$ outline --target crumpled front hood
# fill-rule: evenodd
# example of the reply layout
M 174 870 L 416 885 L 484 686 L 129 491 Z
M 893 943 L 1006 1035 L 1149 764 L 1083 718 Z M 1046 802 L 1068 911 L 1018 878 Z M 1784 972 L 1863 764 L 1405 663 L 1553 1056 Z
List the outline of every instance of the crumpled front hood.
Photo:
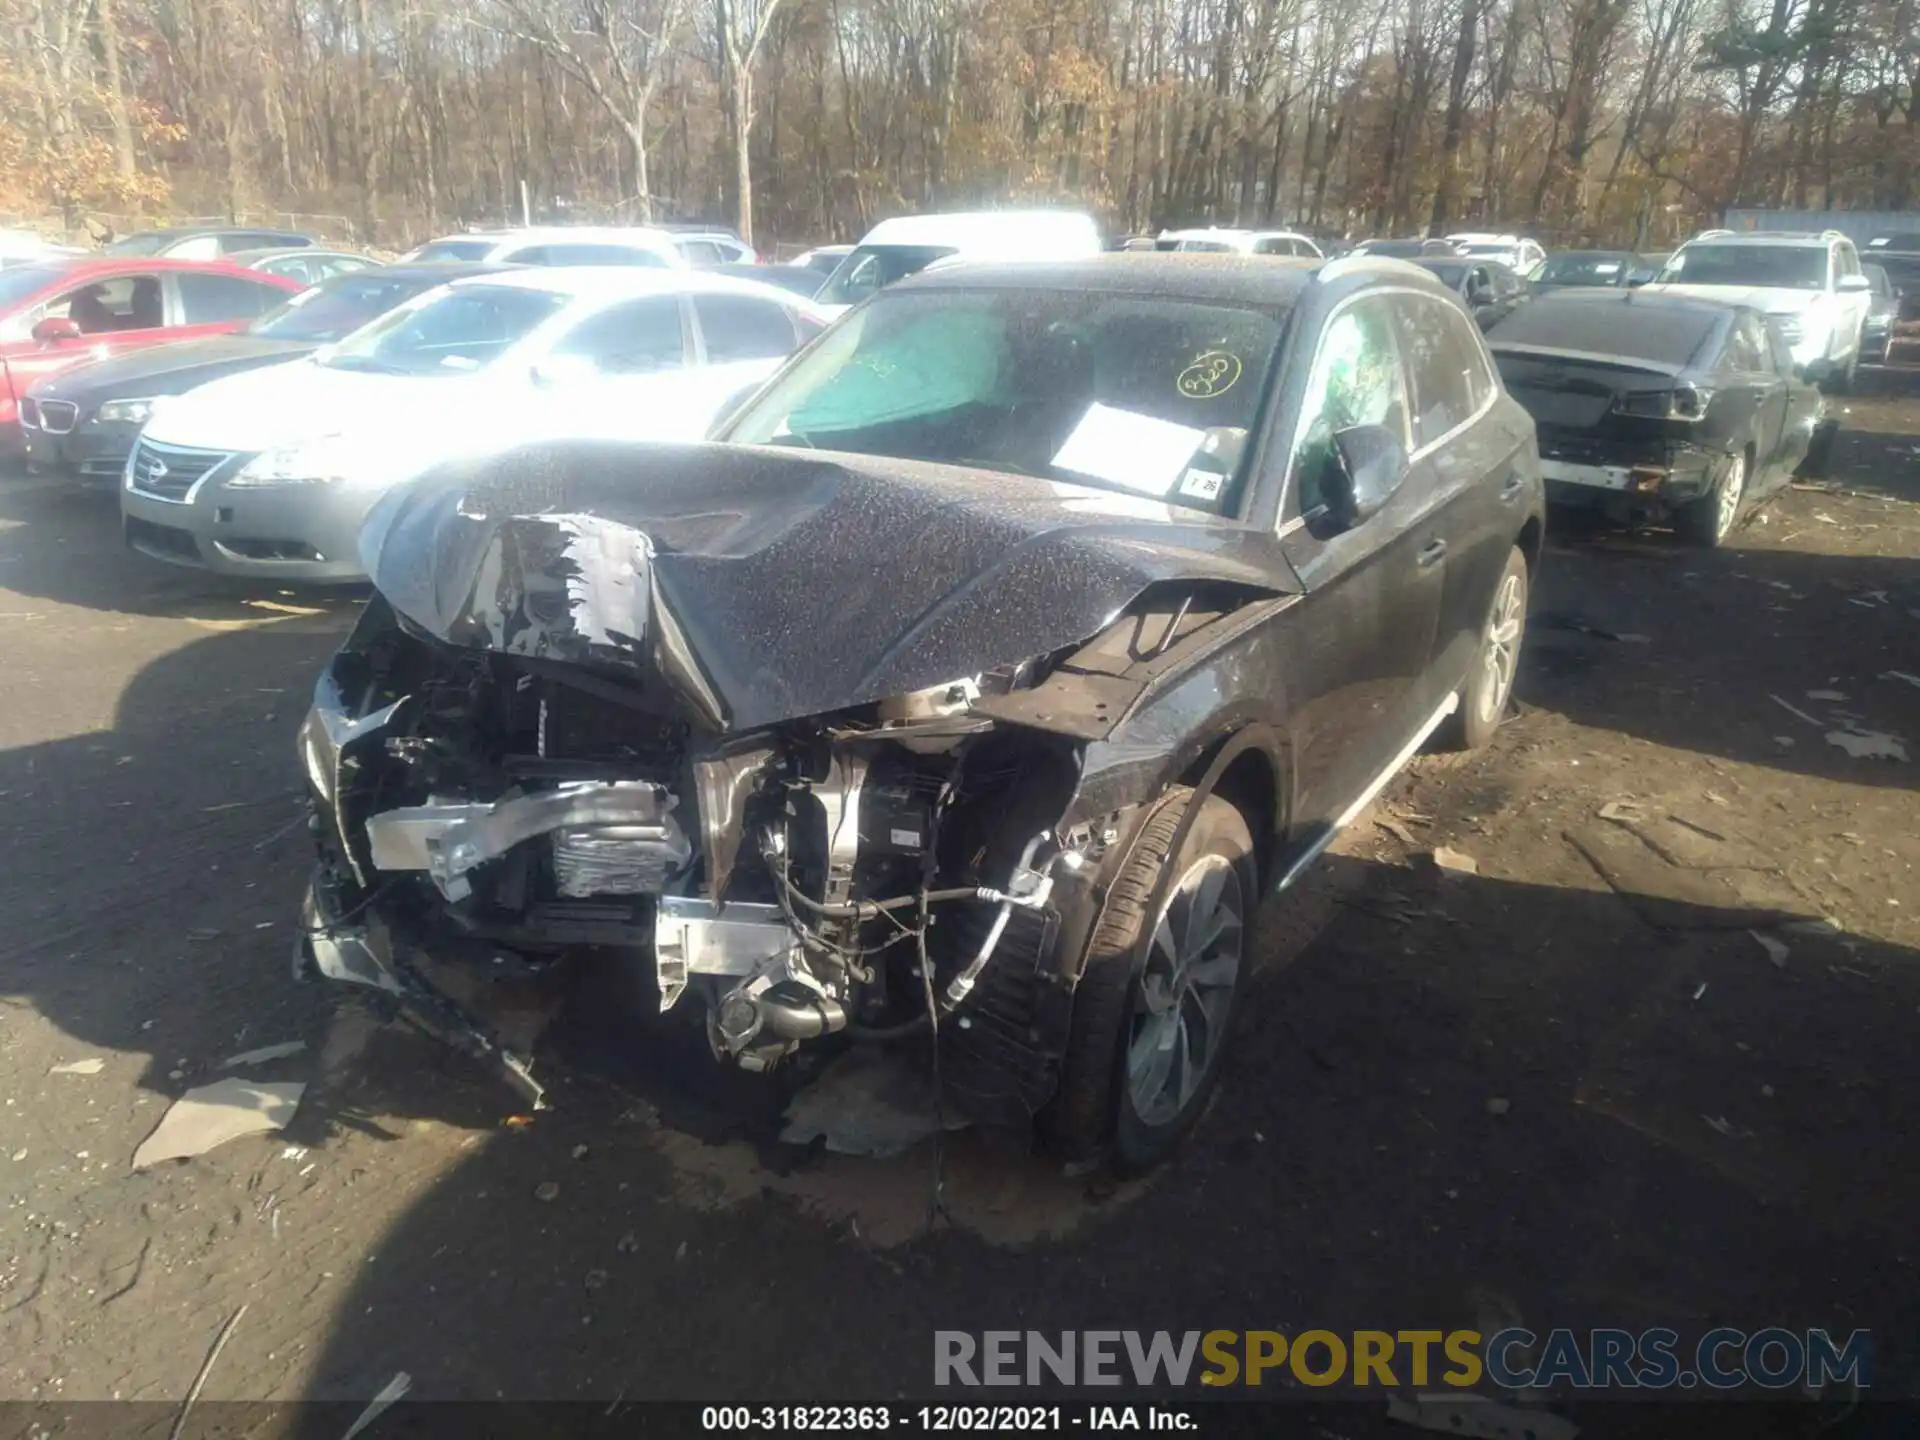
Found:
M 84 405 L 110 399 L 179 394 L 220 377 L 300 358 L 316 348 L 313 344 L 244 335 L 226 335 L 152 346 L 104 359 L 43 381 L 38 389 L 42 397 L 68 399 Z
M 567 441 L 446 465 L 386 497 L 370 516 L 360 546 L 367 573 L 396 610 L 429 633 L 455 644 L 662 677 L 717 730 L 740 730 L 879 700 L 1057 650 L 1096 633 L 1153 581 L 1217 579 L 1276 594 L 1298 589 L 1272 534 L 1157 501 L 1035 479 L 867 457 L 739 446 L 656 446 Z

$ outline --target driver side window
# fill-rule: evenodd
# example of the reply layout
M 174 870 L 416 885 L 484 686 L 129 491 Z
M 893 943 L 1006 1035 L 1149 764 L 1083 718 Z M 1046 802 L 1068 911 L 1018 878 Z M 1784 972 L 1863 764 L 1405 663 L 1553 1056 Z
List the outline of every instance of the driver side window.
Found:
M 1288 515 L 1307 516 L 1326 505 L 1325 477 L 1336 460 L 1333 439 L 1337 432 L 1357 425 L 1378 425 L 1390 429 L 1409 451 L 1407 387 L 1386 297 L 1365 296 L 1336 313 L 1323 330 L 1307 383 L 1291 458 Z

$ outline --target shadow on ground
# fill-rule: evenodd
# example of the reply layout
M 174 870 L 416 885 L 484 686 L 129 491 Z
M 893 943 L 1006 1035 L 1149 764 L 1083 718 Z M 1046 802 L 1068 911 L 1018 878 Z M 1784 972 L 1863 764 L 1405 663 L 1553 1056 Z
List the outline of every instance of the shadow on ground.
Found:
M 341 1302 L 314 1396 L 367 1398 L 404 1369 L 422 1398 L 813 1398 L 931 1394 L 935 1329 L 1469 1328 L 1670 1325 L 1690 1335 L 1716 1324 L 1869 1327 L 1881 1337 L 1877 1380 L 1887 1392 L 1913 1383 L 1906 1338 L 1920 1319 L 1904 1190 L 1920 1163 L 1920 1136 L 1902 1118 L 1920 1074 L 1913 1038 L 1920 955 L 1845 935 L 1794 938 L 1784 967 L 1771 964 L 1737 909 L 1671 908 L 1657 929 L 1614 893 L 1439 874 L 1351 858 L 1330 867 L 1342 898 L 1334 922 L 1292 965 L 1268 965 L 1248 984 L 1220 1097 L 1175 1163 L 1135 1194 L 1094 1191 L 1068 1235 L 1007 1247 L 946 1225 L 875 1241 L 873 1220 L 906 1175 L 925 1193 L 934 1172 L 931 1145 L 892 1162 L 815 1161 L 839 1171 L 834 1204 L 743 1158 L 737 1175 L 638 1101 L 570 1083 L 560 1111 L 488 1140 L 378 1241 L 379 1258 Z M 394 1049 L 360 1077 L 404 1109 L 425 1095 Z M 965 1138 L 950 1143 L 949 1167 L 967 1163 Z

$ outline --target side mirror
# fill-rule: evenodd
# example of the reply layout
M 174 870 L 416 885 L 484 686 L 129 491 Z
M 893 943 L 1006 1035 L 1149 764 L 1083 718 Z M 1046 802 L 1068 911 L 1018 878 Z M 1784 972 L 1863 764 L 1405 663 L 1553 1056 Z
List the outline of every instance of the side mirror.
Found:
M 1871 282 L 1865 275 L 1847 275 L 1839 278 L 1836 288 L 1839 293 L 1858 293 L 1871 291 Z
M 1332 517 L 1344 528 L 1355 527 L 1380 511 L 1404 480 L 1409 460 L 1401 437 L 1383 425 L 1359 425 L 1336 432 L 1332 438 L 1334 463 L 1325 488 Z
M 37 342 L 47 344 L 71 342 L 82 338 L 82 332 L 77 322 L 68 317 L 46 317 L 36 323 L 31 330 L 31 338 Z

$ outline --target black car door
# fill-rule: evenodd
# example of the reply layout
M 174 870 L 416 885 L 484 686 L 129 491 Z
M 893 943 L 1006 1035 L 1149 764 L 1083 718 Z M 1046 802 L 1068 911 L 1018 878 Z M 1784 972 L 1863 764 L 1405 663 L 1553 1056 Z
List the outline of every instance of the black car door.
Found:
M 1415 458 L 1432 487 L 1428 514 L 1445 552 L 1432 662 L 1417 692 L 1417 709 L 1429 715 L 1459 683 L 1476 655 L 1492 600 L 1520 519 L 1515 512 L 1527 493 L 1524 448 L 1530 443 L 1526 428 L 1497 408 L 1499 386 L 1482 341 L 1458 308 L 1438 296 L 1405 293 L 1393 296 L 1391 304 L 1409 374 Z
M 1738 314 L 1728 330 L 1722 372 L 1735 381 L 1719 403 L 1744 402 L 1751 410 L 1744 426 L 1746 441 L 1752 446 L 1754 457 L 1753 473 L 1746 481 L 1752 493 L 1759 494 L 1790 471 L 1794 462 L 1785 462 L 1783 442 L 1787 408 L 1785 379 L 1775 371 L 1763 321 L 1753 313 Z
M 1760 319 L 1758 323 L 1765 363 L 1772 374 L 1777 377 L 1783 399 L 1780 443 L 1777 457 L 1778 473 L 1773 484 L 1784 485 L 1806 460 L 1816 431 L 1824 419 L 1824 402 L 1817 386 L 1807 383 L 1796 371 L 1788 342 L 1774 325 Z
M 1411 455 L 1410 410 L 1405 370 L 1390 303 L 1392 292 L 1367 291 L 1331 311 L 1317 338 L 1288 458 L 1280 528 L 1283 550 L 1306 588 L 1306 599 L 1289 614 L 1293 645 L 1288 702 L 1294 761 L 1294 821 L 1300 834 L 1310 836 L 1341 820 L 1346 809 L 1397 756 L 1420 727 L 1418 687 L 1429 663 L 1445 568 L 1431 472 L 1424 461 L 1410 460 L 1404 480 L 1376 514 L 1347 529 L 1333 524 L 1327 505 L 1326 477 L 1335 463 L 1332 436 L 1349 426 L 1378 425 L 1396 434 Z

